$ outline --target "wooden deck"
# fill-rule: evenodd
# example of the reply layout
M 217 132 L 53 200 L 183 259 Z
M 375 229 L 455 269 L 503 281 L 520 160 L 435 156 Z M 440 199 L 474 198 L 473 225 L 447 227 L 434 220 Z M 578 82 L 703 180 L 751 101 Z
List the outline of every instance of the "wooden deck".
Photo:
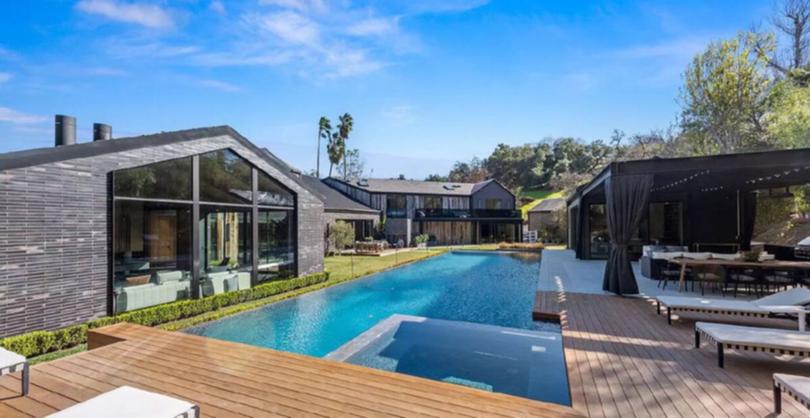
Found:
M 300 355 L 128 324 L 119 324 L 90 332 L 90 351 L 32 367 L 31 390 L 28 397 L 19 396 L 19 373 L 0 377 L 0 417 L 43 416 L 122 385 L 129 385 L 187 400 L 200 405 L 204 417 L 326 416 L 401 417 L 422 416 L 445 417 L 449 416 L 502 417 L 525 416 L 582 416 L 570 408 L 423 379 Z
M 693 324 L 696 319 L 779 327 L 795 328 L 795 321 L 739 318 L 730 322 L 728 317 L 684 314 L 669 327 L 665 317 L 657 315 L 653 302 L 641 299 L 579 293 L 538 292 L 534 312 L 536 318 L 559 314 L 563 328 L 564 343 L 573 403 L 573 407 L 592 417 L 661 417 L 665 416 L 762 417 L 772 415 L 772 373 L 779 372 L 810 376 L 810 361 L 759 353 L 727 351 L 725 369 L 717 368 L 715 347 L 704 345 L 699 350 L 694 348 Z M 782 416 L 808 417 L 810 412 L 787 396 Z

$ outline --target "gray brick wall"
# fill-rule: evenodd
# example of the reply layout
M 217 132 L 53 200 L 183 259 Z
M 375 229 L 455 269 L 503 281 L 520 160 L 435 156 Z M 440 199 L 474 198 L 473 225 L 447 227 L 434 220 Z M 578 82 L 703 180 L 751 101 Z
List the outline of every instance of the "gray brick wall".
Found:
M 323 270 L 323 205 L 320 200 L 228 135 L 209 138 L 138 149 L 23 168 L 0 171 L 0 337 L 38 329 L 53 329 L 104 316 L 107 311 L 107 299 L 110 228 L 109 209 L 111 198 L 108 192 L 108 174 L 113 171 L 224 148 L 229 148 L 294 191 L 298 197 L 298 266 L 300 275 Z

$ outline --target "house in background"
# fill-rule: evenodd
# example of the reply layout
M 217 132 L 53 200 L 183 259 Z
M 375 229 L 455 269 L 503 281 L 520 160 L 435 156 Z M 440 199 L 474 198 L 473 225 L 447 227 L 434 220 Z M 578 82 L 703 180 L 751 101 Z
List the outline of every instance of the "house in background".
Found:
M 228 126 L 203 128 L 112 140 L 110 126 L 96 124 L 93 142 L 76 144 L 75 118 L 56 116 L 56 147 L 0 154 L 0 294 L 0 337 L 38 329 L 55 329 L 110 314 L 190 298 L 246 288 L 283 276 L 306 274 L 323 271 L 324 204 L 297 173 Z
M 407 180 L 375 179 L 342 180 L 335 178 L 326 178 L 324 182 L 357 202 L 380 211 L 385 218 L 384 231 L 387 239 L 392 242 L 403 241 L 407 246 L 416 234 L 428 234 L 432 245 L 449 245 L 472 244 L 503 241 L 521 241 L 522 220 L 520 211 L 515 209 L 516 201 L 514 194 L 494 179 L 476 183 L 436 182 Z
M 565 217 L 566 203 L 565 198 L 550 198 L 541 201 L 527 212 L 528 231 L 537 231 L 540 237 L 546 240 L 565 241 L 566 232 L 564 222 L 560 223 L 560 218 L 555 215 L 561 211 L 563 219 Z
M 342 221 L 352 225 L 355 232 L 355 241 L 362 241 L 369 237 L 373 237 L 381 219 L 380 211 L 366 206 L 351 199 L 324 183 L 321 179 L 312 176 L 302 175 L 303 182 L 311 192 L 320 198 L 324 204 L 324 213 L 322 220 L 326 232 L 328 235 L 329 227 L 338 221 Z

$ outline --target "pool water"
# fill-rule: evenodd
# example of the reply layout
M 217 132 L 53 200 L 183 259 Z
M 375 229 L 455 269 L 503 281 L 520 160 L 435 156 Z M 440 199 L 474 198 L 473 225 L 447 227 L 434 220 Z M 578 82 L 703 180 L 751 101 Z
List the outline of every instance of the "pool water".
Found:
M 450 321 L 403 315 L 393 315 L 337 350 L 329 354 L 326 358 L 470 387 L 487 391 L 505 393 L 526 398 L 566 405 L 570 405 L 570 400 L 561 334 L 557 332 L 535 331 L 456 321 Z
M 532 321 L 531 313 L 539 275 L 540 255 L 521 253 L 501 253 L 453 252 L 337 286 L 306 294 L 238 315 L 190 329 L 186 332 L 209 337 L 321 357 L 333 351 L 393 314 L 402 314 L 534 330 L 545 327 Z

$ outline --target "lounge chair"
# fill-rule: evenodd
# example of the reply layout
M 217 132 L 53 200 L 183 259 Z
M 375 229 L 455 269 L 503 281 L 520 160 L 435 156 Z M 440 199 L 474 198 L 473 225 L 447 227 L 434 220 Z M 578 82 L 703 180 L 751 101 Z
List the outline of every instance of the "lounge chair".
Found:
M 679 311 L 758 317 L 768 317 L 778 311 L 770 307 L 801 306 L 810 305 L 810 289 L 804 288 L 793 288 L 786 291 L 780 292 L 751 301 L 733 300 L 678 296 L 660 296 L 656 297 L 658 314 L 660 315 L 662 306 L 666 309 L 668 324 L 672 323 L 671 316 L 672 312 Z
M 780 414 L 782 411 L 782 392 L 786 393 L 798 401 L 802 405 L 810 410 L 810 377 L 806 377 L 794 375 L 775 373 L 773 377 L 774 409 L 775 414 Z
M 798 331 L 724 324 L 697 322 L 695 326 L 695 348 L 700 348 L 701 336 L 717 346 L 718 364 L 720 368 L 724 368 L 724 352 L 726 348 L 737 350 L 757 351 L 775 353 L 780 355 L 785 354 L 802 357 L 810 357 L 810 333 Z
M 103 417 L 132 418 L 200 418 L 200 411 L 199 407 L 191 403 L 160 394 L 150 392 L 127 386 L 122 386 L 50 415 L 46 418 L 99 418 Z
M 0 376 L 22 370 L 21 389 L 22 396 L 27 396 L 29 391 L 29 366 L 26 357 L 23 356 L 0 347 Z

